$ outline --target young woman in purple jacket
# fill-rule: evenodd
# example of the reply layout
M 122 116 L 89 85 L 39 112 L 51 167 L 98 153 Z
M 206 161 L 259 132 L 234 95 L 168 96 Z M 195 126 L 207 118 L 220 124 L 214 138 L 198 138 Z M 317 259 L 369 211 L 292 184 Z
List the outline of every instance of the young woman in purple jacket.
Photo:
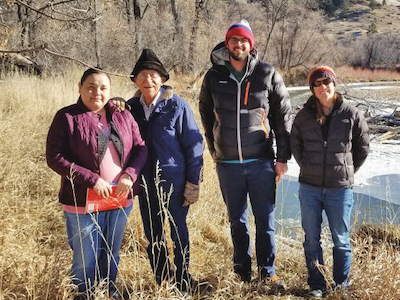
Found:
M 118 269 L 119 253 L 128 216 L 132 208 L 132 199 L 139 189 L 139 175 L 146 161 L 148 153 L 137 124 L 129 111 L 120 112 L 113 103 L 109 102 L 110 92 L 110 79 L 107 74 L 96 69 L 88 69 L 84 73 L 79 84 L 80 96 L 77 103 L 63 108 L 57 112 L 48 133 L 46 149 L 46 155 L 48 166 L 61 175 L 61 185 L 59 199 L 65 214 L 68 239 L 73 252 L 72 269 L 72 282 L 78 287 L 78 293 L 74 299 L 89 299 L 95 282 L 105 281 L 108 287 L 110 296 L 119 297 L 115 284 Z M 92 189 L 100 197 L 108 197 L 113 191 L 118 196 L 126 196 L 127 201 L 117 209 L 89 212 L 86 206 L 88 189 Z

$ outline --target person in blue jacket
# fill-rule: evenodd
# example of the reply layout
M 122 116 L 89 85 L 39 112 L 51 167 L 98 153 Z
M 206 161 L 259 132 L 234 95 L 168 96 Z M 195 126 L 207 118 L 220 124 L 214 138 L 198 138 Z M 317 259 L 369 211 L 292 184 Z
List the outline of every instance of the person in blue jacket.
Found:
M 131 78 L 139 89 L 134 97 L 127 102 L 131 107 L 131 112 L 138 124 L 142 136 L 145 141 L 149 151 L 148 159 L 142 174 L 142 192 L 138 195 L 145 234 L 149 242 L 147 250 L 150 261 L 157 283 L 174 278 L 177 286 L 181 291 L 189 291 L 199 286 L 189 273 L 189 236 L 186 222 L 189 206 L 198 200 L 203 162 L 203 139 L 188 102 L 174 92 L 173 88 L 162 84 L 169 79 L 169 74 L 155 54 L 151 49 L 144 49 L 132 72 Z M 164 228 L 167 218 L 170 222 L 171 232 L 171 237 L 174 243 L 174 268 L 169 260 Z

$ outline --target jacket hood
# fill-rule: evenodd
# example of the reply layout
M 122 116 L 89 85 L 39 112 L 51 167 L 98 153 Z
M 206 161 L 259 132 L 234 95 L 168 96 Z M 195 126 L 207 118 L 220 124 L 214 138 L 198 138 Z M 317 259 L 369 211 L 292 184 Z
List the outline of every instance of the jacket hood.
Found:
M 165 91 L 162 96 L 160 100 L 164 100 L 171 99 L 174 93 L 174 88 L 168 85 L 164 85 L 161 87 L 165 89 Z M 138 89 L 134 95 L 133 98 L 139 98 L 142 94 L 140 90 Z
M 222 68 L 226 69 L 225 64 L 226 61 L 230 61 L 229 51 L 228 50 L 225 45 L 225 42 L 222 42 L 215 46 L 211 53 L 210 58 L 214 68 L 218 69 Z M 247 75 L 252 73 L 255 67 L 258 62 L 258 53 L 257 51 L 254 47 L 250 52 L 248 58 L 248 70 Z

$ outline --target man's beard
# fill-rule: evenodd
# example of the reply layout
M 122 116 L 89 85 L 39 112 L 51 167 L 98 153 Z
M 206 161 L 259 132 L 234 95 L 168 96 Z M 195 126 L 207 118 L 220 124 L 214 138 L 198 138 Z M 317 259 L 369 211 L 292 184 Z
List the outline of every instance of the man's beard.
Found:
M 247 53 L 246 55 L 243 51 L 240 55 L 235 54 L 234 51 L 230 51 L 229 49 L 229 54 L 231 58 L 235 60 L 240 62 L 241 61 L 245 61 L 247 58 Z

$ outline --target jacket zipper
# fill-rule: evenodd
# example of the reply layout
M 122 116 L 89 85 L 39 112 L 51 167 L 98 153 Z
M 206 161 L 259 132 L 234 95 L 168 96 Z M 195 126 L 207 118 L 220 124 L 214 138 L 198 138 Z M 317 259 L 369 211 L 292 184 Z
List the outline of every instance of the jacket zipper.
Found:
M 324 140 L 323 145 L 323 168 L 322 187 L 325 187 L 326 169 L 326 165 L 327 149 L 327 142 L 328 141 Z
M 231 78 L 233 78 L 237 84 L 238 89 L 237 90 L 237 136 L 238 150 L 238 154 L 240 163 L 243 163 L 243 157 L 241 139 L 240 122 L 240 118 L 241 110 L 240 112 L 241 94 L 241 85 L 243 81 L 246 77 L 248 72 L 249 64 L 249 58 L 246 65 L 246 71 L 240 82 L 231 74 Z M 246 105 L 247 103 L 247 98 L 246 100 Z
M 321 132 L 323 135 L 324 142 L 323 143 L 323 168 L 322 183 L 322 187 L 325 187 L 326 182 L 326 166 L 327 154 L 328 138 L 330 135 L 330 130 L 332 122 L 332 120 L 330 120 L 328 124 L 328 127 L 325 134 L 324 135 L 321 128 Z M 337 113 L 333 112 L 332 111 L 332 116 L 333 116 Z
M 241 89 L 241 82 L 238 82 L 237 80 L 237 88 L 238 86 L 237 95 L 237 135 L 238 153 L 239 159 L 241 163 L 243 162 L 243 158 L 241 142 L 240 122 L 240 113 L 241 115 L 240 108 Z

